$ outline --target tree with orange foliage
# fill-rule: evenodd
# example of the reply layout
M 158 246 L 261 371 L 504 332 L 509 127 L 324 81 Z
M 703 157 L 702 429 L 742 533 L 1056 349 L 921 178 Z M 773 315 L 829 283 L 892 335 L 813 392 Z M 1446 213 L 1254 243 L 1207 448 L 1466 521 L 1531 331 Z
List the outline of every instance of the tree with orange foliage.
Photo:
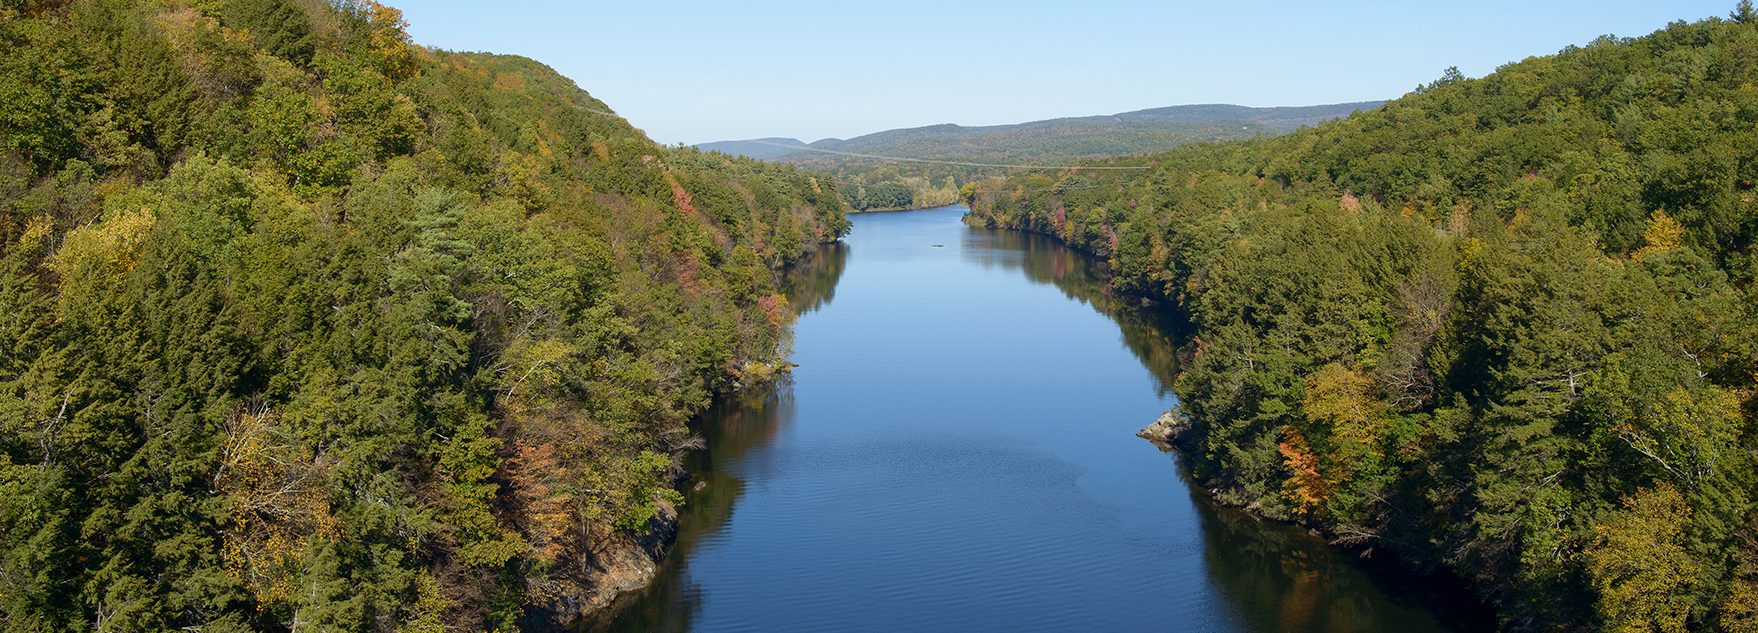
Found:
M 1332 485 L 1319 471 L 1319 462 L 1305 436 L 1295 426 L 1289 425 L 1282 428 L 1282 440 L 1277 446 L 1290 475 L 1283 485 L 1283 497 L 1294 503 L 1297 511 L 1308 515 L 1317 514 L 1323 509 L 1332 492 Z
M 555 446 L 549 443 L 535 444 L 520 438 L 514 442 L 514 454 L 507 462 L 505 473 L 514 496 L 520 507 L 520 530 L 529 546 L 531 554 L 539 561 L 553 562 L 562 555 L 566 546 L 569 532 L 574 525 L 575 507 L 574 498 L 555 484 L 557 480 L 565 476 L 566 469 L 555 454 Z

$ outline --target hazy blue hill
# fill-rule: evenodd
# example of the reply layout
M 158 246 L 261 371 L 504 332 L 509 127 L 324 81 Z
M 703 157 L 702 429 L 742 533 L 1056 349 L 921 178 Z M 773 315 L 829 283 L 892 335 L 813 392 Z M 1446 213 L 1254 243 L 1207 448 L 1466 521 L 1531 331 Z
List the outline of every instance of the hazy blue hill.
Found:
M 1262 124 L 1295 128 L 1304 125 L 1312 125 L 1337 118 L 1343 118 L 1356 111 L 1377 109 L 1384 101 L 1365 101 L 1358 102 L 1308 106 L 1258 108 L 1225 104 L 1207 104 L 1164 107 L 1121 113 L 1113 117 L 1127 121 L 1154 122 L 1203 122 L 1235 120 L 1257 122 Z
M 806 143 L 794 138 L 771 137 L 759 139 L 714 142 L 699 144 L 697 148 L 704 151 L 716 151 L 728 154 L 744 156 L 761 160 L 778 159 L 798 152 L 792 148 L 807 147 Z
M 839 167 L 862 159 L 827 152 L 843 152 L 912 158 L 981 161 L 1040 161 L 1117 156 L 1162 150 L 1185 143 L 1278 134 L 1380 106 L 1380 101 L 1309 106 L 1260 108 L 1223 104 L 1182 105 L 1097 116 L 1061 118 L 1007 125 L 973 126 L 946 124 L 883 131 L 843 140 L 827 139 L 808 144 L 787 137 L 704 143 L 700 149 L 823 167 Z M 790 146 L 828 151 L 792 150 Z

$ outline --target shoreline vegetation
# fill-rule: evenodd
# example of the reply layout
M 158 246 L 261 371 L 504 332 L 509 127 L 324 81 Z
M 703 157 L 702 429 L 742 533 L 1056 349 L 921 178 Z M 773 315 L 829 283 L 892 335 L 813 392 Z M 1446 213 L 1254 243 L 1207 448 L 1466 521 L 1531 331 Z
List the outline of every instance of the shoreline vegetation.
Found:
M 779 278 L 782 270 L 848 231 L 847 208 L 833 181 L 795 168 L 656 144 L 566 78 L 529 58 L 428 49 L 411 42 L 399 11 L 369 0 L 32 0 L 0 7 L 0 290 L 0 629 L 36 631 L 281 630 L 409 631 L 545 629 L 577 619 L 644 581 L 671 528 L 681 454 L 700 444 L 686 424 L 719 394 L 781 371 L 794 316 Z
M 1758 157 L 1755 140 L 1758 13 L 1743 1 L 1728 18 L 1674 23 L 1644 38 L 1608 38 L 1507 65 L 1480 80 L 1448 75 L 1380 108 L 1276 138 L 1190 146 L 1149 157 L 1156 169 L 1139 175 L 1073 172 L 980 181 L 966 192 L 971 225 L 1036 231 L 1109 260 L 1114 290 L 1168 301 L 1187 317 L 1191 331 L 1173 387 L 1188 427 L 1178 438 L 1196 481 L 1223 503 L 1320 531 L 1340 545 L 1389 551 L 1411 569 L 1456 573 L 1494 607 L 1501 627 L 1518 630 L 1758 630 L 1758 325 Z
M 900 212 L 928 210 L 957 205 L 959 203 L 955 203 L 928 205 L 930 206 L 915 206 L 884 208 L 874 208 L 858 210 L 850 210 L 849 214 L 880 213 Z

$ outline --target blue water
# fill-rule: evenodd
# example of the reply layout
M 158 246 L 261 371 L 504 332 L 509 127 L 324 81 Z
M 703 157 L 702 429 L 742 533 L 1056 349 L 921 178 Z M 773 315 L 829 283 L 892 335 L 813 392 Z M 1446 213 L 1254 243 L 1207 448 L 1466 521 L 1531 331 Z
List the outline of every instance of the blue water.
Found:
M 797 325 L 792 379 L 721 404 L 702 423 L 711 448 L 692 461 L 705 487 L 689 496 L 679 541 L 655 588 L 621 613 L 610 629 L 688 631 L 1426 631 L 1440 628 L 1429 612 L 1387 589 L 1343 554 L 1296 530 L 1209 505 L 1182 480 L 1174 458 L 1132 434 L 1174 403 L 1164 383 L 1174 372 L 1171 341 L 1147 311 L 1104 295 L 1102 277 L 1088 259 L 1036 236 L 966 228 L 960 206 L 933 210 L 857 216 L 852 235 L 798 271 L 792 303 L 805 309 Z

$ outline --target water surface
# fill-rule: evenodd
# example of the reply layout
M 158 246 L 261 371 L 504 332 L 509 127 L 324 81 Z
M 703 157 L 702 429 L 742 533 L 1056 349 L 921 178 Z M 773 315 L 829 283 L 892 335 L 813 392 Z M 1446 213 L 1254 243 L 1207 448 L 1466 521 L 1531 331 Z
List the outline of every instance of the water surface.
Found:
M 1183 481 L 1173 457 L 1132 435 L 1173 403 L 1165 384 L 1175 371 L 1172 343 L 1152 312 L 1107 296 L 1091 260 L 1034 235 L 965 228 L 960 206 L 934 210 L 857 216 L 846 244 L 829 247 L 793 277 L 792 304 L 801 307 L 791 380 L 720 403 L 703 421 L 710 448 L 691 460 L 705 487 L 690 495 L 678 544 L 658 583 L 607 627 L 632 631 L 1441 631 L 1437 618 L 1306 533 L 1210 505 Z

